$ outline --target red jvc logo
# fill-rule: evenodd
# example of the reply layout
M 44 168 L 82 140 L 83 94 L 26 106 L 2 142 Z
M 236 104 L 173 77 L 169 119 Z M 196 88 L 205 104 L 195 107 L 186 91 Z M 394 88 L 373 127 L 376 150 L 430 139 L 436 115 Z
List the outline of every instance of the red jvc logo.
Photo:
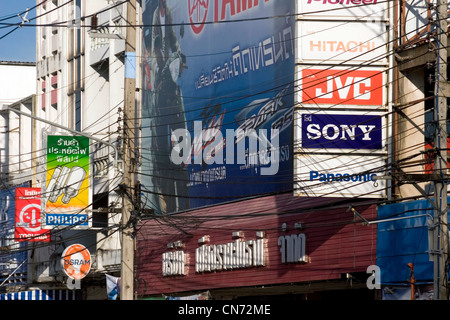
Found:
M 358 70 L 354 71 L 338 70 L 329 70 L 305 69 L 302 73 L 302 104 L 319 104 L 342 105 L 383 105 L 383 76 L 382 72 L 373 70 Z

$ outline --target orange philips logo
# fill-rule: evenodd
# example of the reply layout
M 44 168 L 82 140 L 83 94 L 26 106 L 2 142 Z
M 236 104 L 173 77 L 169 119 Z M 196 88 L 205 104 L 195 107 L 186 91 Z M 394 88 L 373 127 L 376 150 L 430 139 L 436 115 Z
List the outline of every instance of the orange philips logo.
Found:
M 91 266 L 91 257 L 90 253 L 87 248 L 79 244 L 75 244 L 70 246 L 65 249 L 62 255 L 62 261 L 63 269 L 69 278 L 79 280 L 83 278 L 89 273 Z

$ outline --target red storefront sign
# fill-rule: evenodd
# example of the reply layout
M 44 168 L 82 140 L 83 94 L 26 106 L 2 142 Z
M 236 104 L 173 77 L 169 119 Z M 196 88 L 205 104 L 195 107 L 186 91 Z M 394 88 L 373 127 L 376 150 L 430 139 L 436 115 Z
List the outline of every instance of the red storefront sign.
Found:
M 137 262 L 137 281 L 141 283 L 151 283 L 151 286 L 140 286 L 138 294 L 145 295 L 179 293 L 184 291 L 221 289 L 236 287 L 247 287 L 316 281 L 339 280 L 342 274 L 357 272 L 366 272 L 369 265 L 376 265 L 376 226 L 354 223 L 354 215 L 345 208 L 332 208 L 321 211 L 307 211 L 316 204 L 334 199 L 307 199 L 293 198 L 292 193 L 249 200 L 201 209 L 182 214 L 168 216 L 161 220 L 145 220 L 139 227 L 136 256 L 140 256 Z M 368 205 L 355 208 L 367 220 L 376 219 L 376 205 Z
M 23 241 L 40 242 L 50 242 L 50 231 L 41 229 L 41 188 L 32 188 L 22 187 L 20 188 L 16 188 L 15 201 L 15 240 L 19 242 Z
M 375 70 L 352 70 L 320 69 L 304 69 L 302 72 L 302 90 L 301 95 L 303 104 L 325 104 L 338 106 L 343 105 L 374 106 L 379 106 L 383 105 L 383 72 Z

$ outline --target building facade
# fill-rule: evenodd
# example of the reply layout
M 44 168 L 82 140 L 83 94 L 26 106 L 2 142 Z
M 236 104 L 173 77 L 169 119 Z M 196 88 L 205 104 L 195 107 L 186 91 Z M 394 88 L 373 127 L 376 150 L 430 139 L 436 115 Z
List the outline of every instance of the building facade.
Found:
M 122 180 L 120 151 L 123 121 L 124 81 L 125 68 L 126 4 L 107 1 L 78 1 L 68 2 L 52 0 L 36 2 L 36 54 L 36 62 L 33 66 L 33 74 L 26 77 L 33 80 L 33 105 L 28 111 L 32 117 L 21 114 L 20 118 L 28 119 L 31 125 L 20 131 L 10 130 L 10 135 L 17 133 L 18 140 L 9 140 L 14 148 L 18 148 L 27 136 L 28 154 L 12 153 L 8 163 L 8 173 L 17 172 L 23 169 L 15 167 L 28 165 L 27 186 L 40 191 L 42 202 L 41 227 L 51 237 L 49 242 L 28 241 L 20 244 L 25 247 L 24 285 L 9 289 L 12 298 L 17 291 L 24 293 L 16 296 L 37 299 L 107 299 L 106 275 L 119 277 L 121 260 L 120 225 L 122 198 L 116 191 Z M 91 253 L 90 266 L 89 276 L 78 281 L 69 277 L 61 256 L 67 247 L 77 244 L 83 245 Z M 12 164 L 13 157 L 21 159 Z M 16 103 L 22 108 L 25 101 Z M 71 172 L 66 176 L 57 172 Z M 17 238 L 12 237 L 10 242 L 17 242 Z
M 51 243 L 12 243 L 11 226 L 2 246 L 27 256 L 7 257 L 0 266 L 4 279 L 21 284 L 8 291 L 35 291 L 55 296 L 70 286 L 60 257 L 69 244 L 82 243 L 92 254 L 91 272 L 71 298 L 106 299 L 105 276 L 119 276 L 121 265 L 121 204 L 128 191 L 137 192 L 131 216 L 135 218 L 134 295 L 137 299 L 209 298 L 214 299 L 388 299 L 429 298 L 436 273 L 430 259 L 434 258 L 433 234 L 430 227 L 434 165 L 436 53 L 429 49 L 436 43 L 436 15 L 430 6 L 407 5 L 406 1 L 287 1 L 209 1 L 137 0 L 136 26 L 126 20 L 126 2 L 77 0 L 69 3 L 53 0 L 38 3 L 37 54 L 35 82 L 36 97 L 4 95 L 1 120 L 7 134 L 0 140 L 2 172 L 8 184 L 2 190 L 2 220 L 13 219 L 11 194 L 19 187 L 39 188 L 47 204 L 42 221 L 51 236 Z M 50 218 L 73 219 L 60 194 L 55 201 L 62 211 L 49 212 L 48 200 L 55 190 L 49 187 L 56 172 L 64 167 L 74 170 L 74 162 L 52 154 L 60 166 L 50 163 L 52 140 L 73 143 L 74 136 L 89 154 L 85 167 L 86 201 L 76 210 L 81 225 L 61 225 Z M 135 131 L 134 147 L 136 186 L 124 186 L 121 154 L 126 129 Z M 125 127 L 125 82 L 131 72 L 137 84 L 133 98 L 136 109 L 133 128 Z M 136 61 L 126 59 L 127 29 L 137 27 Z
M 26 244 L 15 241 L 15 187 L 28 186 L 33 174 L 32 163 L 32 142 L 34 138 L 31 119 L 16 112 L 18 111 L 30 115 L 34 112 L 35 74 L 35 63 L 13 62 L 1 61 L 0 66 L 1 73 L 0 106 L 0 125 L 1 129 L 0 142 L 0 176 L 2 183 L 0 200 L 1 204 L 0 224 L 1 240 L 0 248 L 2 253 L 0 257 L 1 282 L 0 291 L 4 292 L 11 289 L 23 286 L 27 281 L 27 257 Z
M 155 216 L 143 218 L 138 225 L 136 291 L 140 298 L 208 297 L 215 299 L 265 298 L 302 299 L 352 298 L 379 299 L 379 284 L 368 285 L 376 262 L 376 225 L 367 223 L 376 219 L 376 203 L 388 197 L 384 176 L 387 168 L 391 82 L 389 50 L 390 34 L 388 24 L 393 8 L 390 4 L 373 1 L 355 2 L 313 1 L 257 1 L 252 3 L 221 1 L 202 3 L 148 0 L 143 5 L 143 93 L 142 104 L 143 138 L 148 138 L 142 149 L 142 193 Z

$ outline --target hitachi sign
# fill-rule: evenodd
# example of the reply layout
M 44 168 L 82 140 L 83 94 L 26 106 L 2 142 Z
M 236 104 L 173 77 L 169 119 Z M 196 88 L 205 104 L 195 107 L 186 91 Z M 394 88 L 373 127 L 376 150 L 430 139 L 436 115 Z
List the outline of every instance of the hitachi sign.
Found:
M 377 0 L 308 0 L 308 2 L 306 3 L 310 4 L 314 2 L 321 2 L 324 4 L 332 4 L 351 5 L 357 5 L 376 4 L 377 2 Z
M 336 115 L 316 114 L 302 114 L 302 147 L 307 148 L 331 148 L 354 149 L 380 149 L 382 146 L 382 126 L 381 117 L 376 115 L 348 115 L 340 114 Z

